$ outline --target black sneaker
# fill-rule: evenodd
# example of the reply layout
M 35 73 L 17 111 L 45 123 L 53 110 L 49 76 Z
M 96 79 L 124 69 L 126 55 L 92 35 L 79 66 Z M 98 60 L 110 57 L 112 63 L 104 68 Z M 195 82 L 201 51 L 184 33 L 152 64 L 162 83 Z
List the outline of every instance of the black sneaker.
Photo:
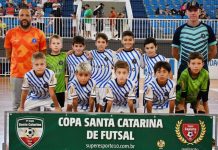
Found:
M 213 137 L 212 139 L 212 147 L 215 147 L 216 145 L 215 139 Z

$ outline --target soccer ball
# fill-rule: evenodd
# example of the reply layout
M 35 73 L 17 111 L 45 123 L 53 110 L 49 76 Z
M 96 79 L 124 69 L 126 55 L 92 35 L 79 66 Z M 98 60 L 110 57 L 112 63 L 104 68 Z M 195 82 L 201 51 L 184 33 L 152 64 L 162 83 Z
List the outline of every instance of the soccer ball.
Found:
M 28 138 L 32 138 L 34 136 L 35 130 L 32 128 L 27 128 L 25 132 L 25 133 Z
M 187 136 L 190 138 L 192 138 L 194 135 L 192 131 L 188 131 Z

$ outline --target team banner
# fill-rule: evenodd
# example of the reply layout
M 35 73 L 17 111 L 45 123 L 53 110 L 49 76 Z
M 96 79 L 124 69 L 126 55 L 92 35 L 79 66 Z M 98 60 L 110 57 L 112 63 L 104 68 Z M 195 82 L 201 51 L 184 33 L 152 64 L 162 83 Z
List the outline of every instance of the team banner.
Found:
M 12 150 L 76 150 L 92 150 L 103 149 L 107 150 L 114 149 L 155 150 L 207 150 L 212 149 L 212 117 L 208 116 L 184 116 L 162 115 L 154 115 L 138 114 L 134 115 L 118 114 L 98 114 L 56 113 L 9 113 L 9 149 Z

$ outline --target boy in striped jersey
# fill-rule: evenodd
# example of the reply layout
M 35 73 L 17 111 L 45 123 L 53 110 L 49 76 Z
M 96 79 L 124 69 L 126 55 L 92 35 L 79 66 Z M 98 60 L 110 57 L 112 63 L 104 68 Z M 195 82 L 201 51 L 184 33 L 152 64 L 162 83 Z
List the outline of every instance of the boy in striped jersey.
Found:
M 73 79 L 75 75 L 75 69 L 78 64 L 82 62 L 88 61 L 88 57 L 85 55 L 84 50 L 86 46 L 85 43 L 85 39 L 83 37 L 79 36 L 75 36 L 73 39 L 72 46 L 72 52 L 73 52 L 72 54 L 67 56 L 67 61 L 69 77 L 68 82 L 70 83 Z
M 115 71 L 116 79 L 113 79 L 108 82 L 107 87 L 107 96 L 106 94 L 107 103 L 106 112 L 126 113 L 134 113 L 134 109 L 133 100 L 136 99 L 135 95 L 136 89 L 135 85 L 129 78 L 128 80 L 129 71 L 129 67 L 127 62 L 118 60 L 115 65 Z
M 54 87 L 55 89 L 56 84 L 56 80 L 55 75 L 53 71 L 46 68 L 46 59 L 44 54 L 40 52 L 37 52 L 33 54 L 32 59 L 32 67 L 33 69 L 26 73 L 24 77 L 23 85 L 22 86 L 21 103 L 18 109 L 19 112 L 26 111 L 43 111 L 42 109 L 46 108 L 46 110 L 51 108 L 52 100 L 53 102 L 55 107 L 55 111 L 60 112 L 61 110 L 58 101 L 56 97 Z
M 85 39 L 83 37 L 79 36 L 75 36 L 73 39 L 72 45 L 72 49 L 73 53 L 67 56 L 67 60 L 65 61 L 67 61 L 68 71 L 69 76 L 68 79 L 68 86 L 67 84 L 68 88 L 75 75 L 75 70 L 77 65 L 82 62 L 88 61 L 88 57 L 85 55 L 84 50 L 86 46 L 85 45 Z M 68 111 L 72 111 L 72 105 L 68 103 L 67 108 Z
M 96 85 L 94 80 L 92 78 L 91 80 L 91 75 L 92 69 L 90 64 L 88 63 L 90 62 L 83 62 L 79 64 L 78 64 L 75 71 L 75 77 L 71 82 L 69 86 L 68 93 L 68 104 L 72 104 L 73 108 L 73 113 L 74 112 L 93 112 L 93 109 L 96 96 Z M 66 110 L 68 111 L 72 111 L 72 110 Z
M 148 102 L 146 102 L 147 112 L 150 113 L 172 113 L 174 112 L 174 108 L 176 96 L 175 92 L 175 84 L 169 77 L 171 69 L 171 68 L 169 63 L 165 61 L 160 61 L 156 63 L 154 67 L 154 71 L 156 78 L 152 78 L 154 79 L 148 83 L 147 89 L 144 93 L 144 100 Z
M 66 87 L 65 80 L 66 62 L 66 58 L 67 54 L 65 52 L 61 52 L 62 46 L 62 38 L 58 35 L 52 35 L 49 40 L 49 46 L 51 50 L 51 53 L 46 55 L 47 68 L 52 70 L 53 71 L 54 71 L 57 81 L 57 86 L 56 84 L 55 90 L 56 96 L 61 107 L 64 107 L 65 97 L 65 93 Z
M 111 79 L 112 75 L 112 69 L 114 65 L 115 60 L 115 56 L 112 51 L 111 49 L 106 49 L 106 48 L 108 45 L 108 38 L 106 34 L 102 33 L 98 33 L 96 36 L 96 40 L 95 44 L 97 48 L 96 50 L 91 50 L 90 55 L 91 53 L 92 59 L 91 63 L 92 65 L 92 77 L 96 82 L 97 87 L 99 92 L 96 94 L 96 98 L 98 106 L 97 107 L 97 111 L 103 112 L 104 111 L 106 92 L 106 88 L 105 88 L 108 81 Z
M 137 112 L 138 105 L 139 89 L 139 78 L 140 62 L 142 58 L 141 53 L 134 48 L 133 47 L 135 42 L 133 33 L 130 31 L 124 31 L 122 34 L 122 38 L 121 42 L 123 46 L 124 49 L 121 51 L 117 53 L 117 59 L 119 60 L 126 61 L 128 63 L 129 67 L 129 74 L 128 78 L 133 81 L 136 86 L 136 92 L 137 90 L 136 97 L 137 97 L 135 102 L 135 112 Z
M 176 112 L 184 113 L 187 112 L 186 104 L 191 102 L 191 106 L 193 109 L 195 114 L 196 113 L 204 113 L 208 114 L 209 113 L 208 102 L 208 88 L 209 74 L 207 70 L 203 68 L 204 64 L 204 57 L 198 52 L 194 52 L 190 54 L 188 62 L 188 68 L 183 71 L 178 81 L 176 99 L 178 104 L 176 108 Z M 201 104 L 201 103 L 203 103 L 203 108 Z M 201 99 L 203 102 L 200 102 Z
M 146 91 L 148 83 L 151 81 L 154 76 L 154 69 L 153 69 L 155 64 L 160 61 L 166 61 L 166 58 L 162 55 L 156 53 L 157 49 L 157 43 L 155 39 L 151 37 L 147 38 L 144 42 L 144 46 L 145 54 L 143 54 L 143 58 L 141 62 L 141 68 L 145 69 L 145 76 L 144 91 Z

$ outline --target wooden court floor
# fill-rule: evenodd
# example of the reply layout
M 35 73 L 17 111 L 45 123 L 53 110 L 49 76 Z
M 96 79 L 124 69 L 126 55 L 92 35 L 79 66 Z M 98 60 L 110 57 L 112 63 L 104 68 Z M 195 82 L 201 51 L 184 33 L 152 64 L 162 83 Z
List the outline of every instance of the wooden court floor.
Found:
M 11 94 L 10 90 L 9 77 L 4 77 L 0 76 L 0 150 L 2 149 L 2 144 L 4 140 L 4 124 L 5 126 L 4 117 L 4 112 L 7 111 L 11 111 L 12 109 Z M 218 80 L 211 80 L 210 90 L 209 95 L 209 104 L 210 114 L 214 114 L 218 115 Z M 144 110 L 142 106 L 142 102 L 140 100 L 140 106 L 138 110 L 138 113 L 143 113 L 143 109 Z M 142 91 L 140 91 L 140 99 L 142 99 Z M 142 81 L 140 85 L 141 88 L 143 85 L 143 79 L 141 79 Z M 191 113 L 193 112 L 188 112 Z

